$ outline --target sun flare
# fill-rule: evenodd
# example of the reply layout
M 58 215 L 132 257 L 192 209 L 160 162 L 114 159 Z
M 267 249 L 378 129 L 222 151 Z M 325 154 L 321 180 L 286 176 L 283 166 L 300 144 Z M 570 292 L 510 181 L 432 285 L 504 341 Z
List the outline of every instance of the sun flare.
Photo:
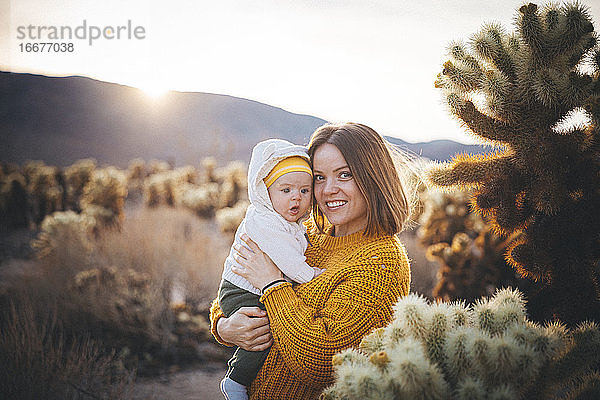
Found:
M 145 85 L 139 88 L 147 95 L 147 96 L 153 99 L 158 99 L 164 96 L 169 90 L 163 86 L 152 84 L 148 85 Z
M 161 82 L 158 81 L 146 80 L 135 85 L 140 91 L 144 93 L 144 95 L 150 99 L 154 100 L 158 100 L 165 96 L 169 92 L 169 88 Z

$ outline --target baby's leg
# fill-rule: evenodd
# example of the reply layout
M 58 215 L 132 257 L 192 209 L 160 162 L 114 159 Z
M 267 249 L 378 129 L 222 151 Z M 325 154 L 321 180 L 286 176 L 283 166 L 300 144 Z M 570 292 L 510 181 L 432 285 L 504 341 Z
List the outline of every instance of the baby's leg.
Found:
M 220 388 L 223 395 L 226 400 L 248 400 L 247 387 L 236 382 L 230 378 L 226 376 L 220 383 Z
M 248 351 L 238 348 L 233 356 L 229 361 L 229 368 L 227 376 L 233 380 L 245 386 L 250 386 L 264 363 L 269 353 L 269 349 L 262 351 Z
M 229 368 L 226 376 L 221 382 L 221 389 L 226 399 L 237 400 L 243 400 L 247 399 L 247 395 L 246 388 L 250 386 L 268 355 L 268 350 L 257 352 L 248 351 L 238 348 L 233 356 L 229 361 Z M 241 307 L 250 307 L 255 306 L 264 309 L 264 305 L 259 300 L 259 296 L 238 287 L 223 279 L 219 292 L 219 303 L 222 310 L 227 318 Z

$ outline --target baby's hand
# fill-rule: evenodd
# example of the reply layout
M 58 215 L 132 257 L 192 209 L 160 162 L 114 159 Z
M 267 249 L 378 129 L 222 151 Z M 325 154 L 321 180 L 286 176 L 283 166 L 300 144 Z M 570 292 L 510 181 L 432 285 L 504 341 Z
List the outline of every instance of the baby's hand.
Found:
M 314 271 L 314 276 L 315 278 L 325 271 L 325 269 L 317 268 L 318 267 L 313 267 Z

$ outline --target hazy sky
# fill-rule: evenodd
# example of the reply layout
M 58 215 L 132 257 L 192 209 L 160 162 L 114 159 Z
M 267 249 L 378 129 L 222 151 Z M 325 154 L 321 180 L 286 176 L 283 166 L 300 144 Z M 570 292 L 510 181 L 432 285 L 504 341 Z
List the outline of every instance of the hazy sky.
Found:
M 399 137 L 412 142 L 446 138 L 468 143 L 473 141 L 447 113 L 433 82 L 445 59 L 445 48 L 452 39 L 467 39 L 486 22 L 499 22 L 510 30 L 517 8 L 525 2 L 517 0 L 411 0 L 341 1 L 269 0 L 252 1 L 114 0 L 0 0 L 0 70 L 39 73 L 58 76 L 79 75 L 139 87 L 156 96 L 155 101 L 159 107 L 161 90 L 197 91 L 226 94 L 256 100 L 294 112 L 308 114 L 332 121 L 354 121 L 368 124 L 383 134 Z M 74 30 L 86 21 L 86 39 L 73 39 L 73 52 L 21 52 L 21 45 L 37 41 L 28 36 L 27 26 L 67 26 Z M 121 38 L 93 40 L 90 46 L 91 26 L 108 30 L 106 35 L 115 37 L 118 26 L 127 26 L 129 22 L 144 37 L 128 39 L 126 29 L 121 30 Z M 600 0 L 582 0 L 590 9 L 598 31 L 600 18 Z

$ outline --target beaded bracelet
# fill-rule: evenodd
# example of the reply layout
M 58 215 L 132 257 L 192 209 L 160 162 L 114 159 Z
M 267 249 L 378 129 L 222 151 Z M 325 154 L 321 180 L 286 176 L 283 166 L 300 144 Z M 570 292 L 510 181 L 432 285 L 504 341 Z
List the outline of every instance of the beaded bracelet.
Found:
M 284 283 L 288 281 L 284 279 L 278 279 L 269 283 L 265 286 L 262 288 L 261 292 L 263 295 L 265 291 L 270 287 L 274 285 L 280 283 Z

